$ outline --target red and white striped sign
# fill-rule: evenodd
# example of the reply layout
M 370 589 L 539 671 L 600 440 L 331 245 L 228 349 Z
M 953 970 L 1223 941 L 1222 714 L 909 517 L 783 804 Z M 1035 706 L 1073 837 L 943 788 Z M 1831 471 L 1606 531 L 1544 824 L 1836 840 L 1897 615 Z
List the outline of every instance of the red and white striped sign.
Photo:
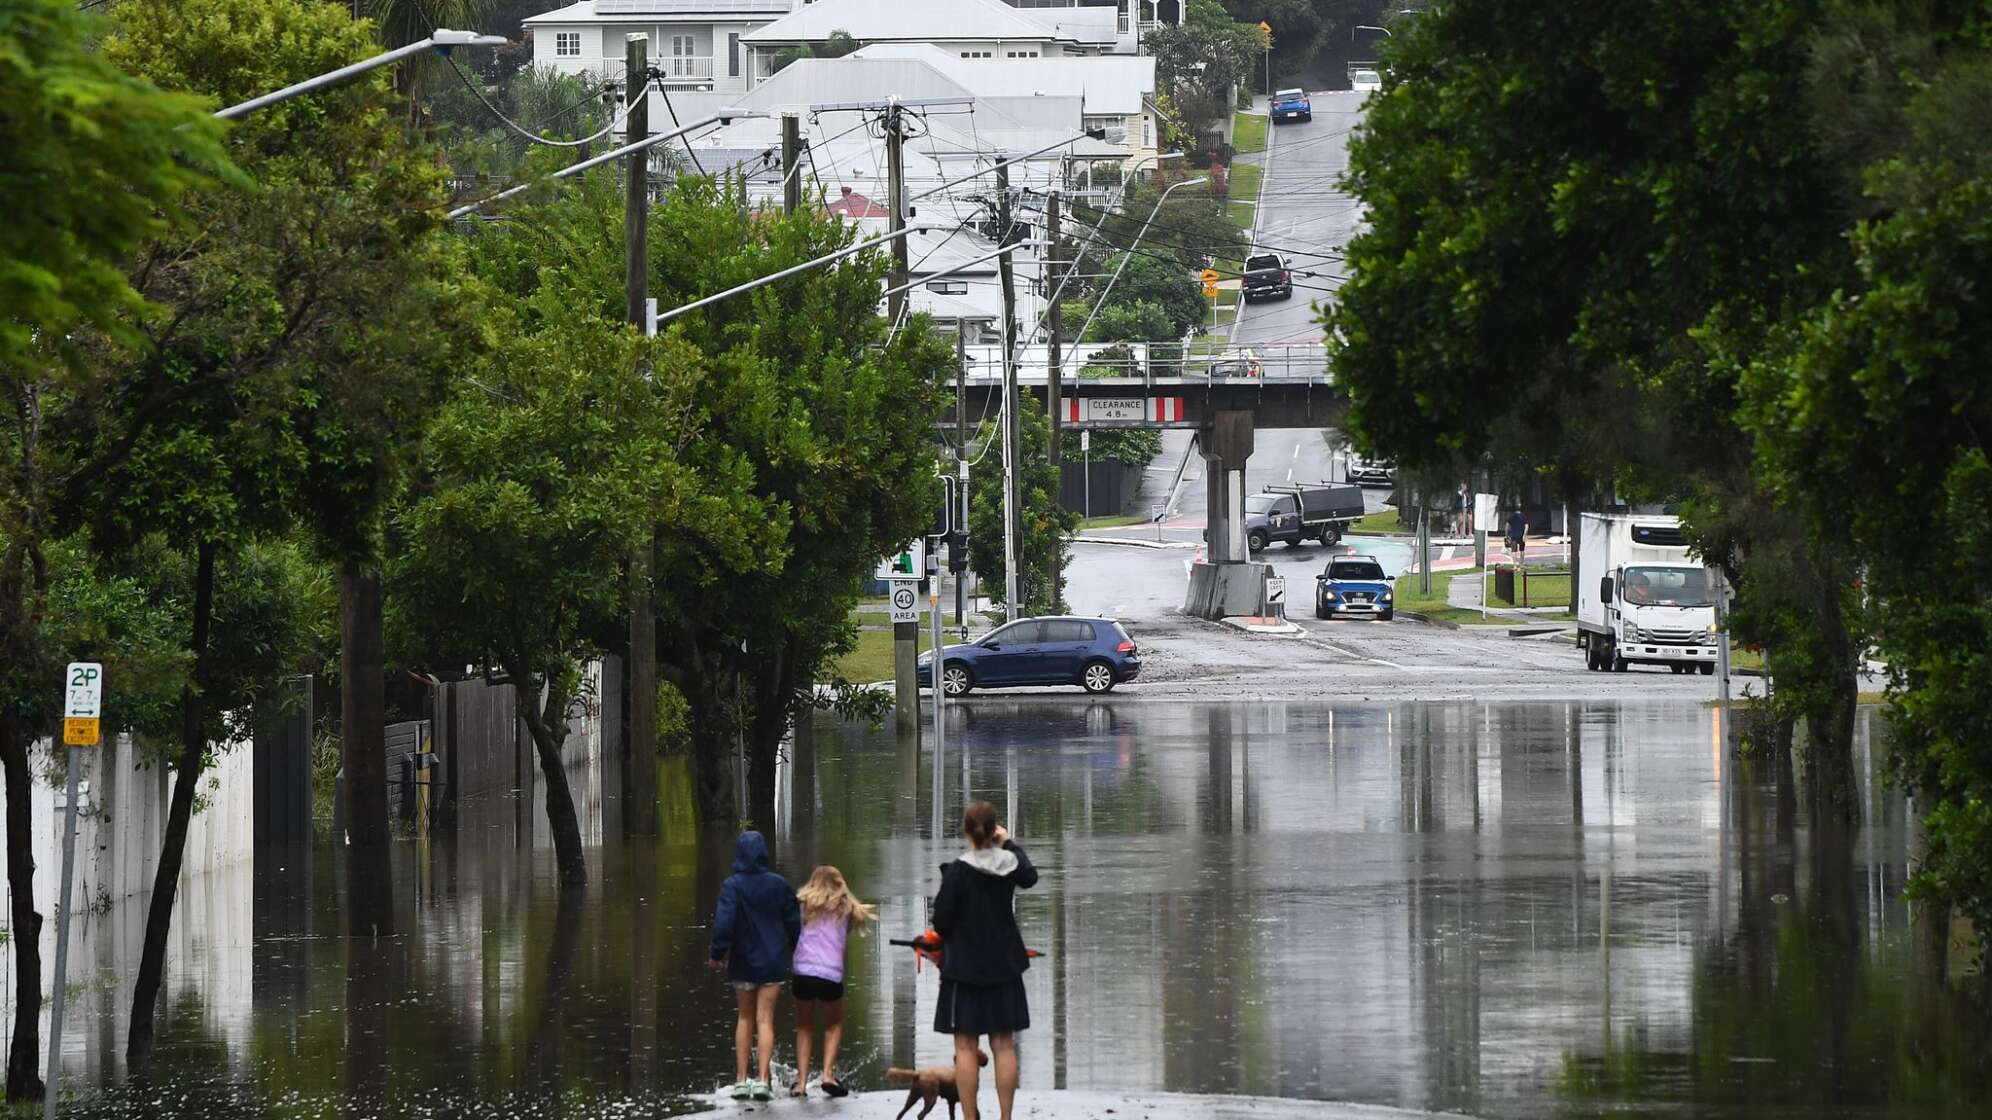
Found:
M 1156 423 L 1180 423 L 1185 421 L 1184 397 L 1173 396 L 1141 398 L 1068 397 L 1064 399 L 1064 418 L 1069 423 L 1121 423 L 1125 424 Z

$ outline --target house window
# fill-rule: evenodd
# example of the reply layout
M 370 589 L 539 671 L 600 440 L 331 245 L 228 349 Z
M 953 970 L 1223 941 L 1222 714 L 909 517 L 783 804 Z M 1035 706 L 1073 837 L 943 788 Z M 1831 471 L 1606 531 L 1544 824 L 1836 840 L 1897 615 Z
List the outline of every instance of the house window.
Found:
M 930 282 L 926 285 L 929 291 L 941 295 L 966 295 L 968 291 L 968 285 L 965 281 L 953 280 L 937 280 Z
M 555 37 L 555 56 L 560 57 L 579 57 L 581 53 L 580 32 L 558 32 Z
M 736 78 L 740 73 L 740 35 L 736 33 L 729 33 L 727 37 L 728 49 L 728 75 Z
M 972 59 L 977 58 L 986 59 L 992 57 L 992 52 L 988 51 L 964 51 L 960 53 L 960 57 L 967 59 Z
M 1038 58 L 1040 53 L 1036 50 L 1028 51 L 1011 51 L 1007 52 L 1007 57 L 1011 59 L 1030 58 Z
M 1117 115 L 1087 115 L 1082 118 L 1082 126 L 1086 131 L 1099 130 L 1104 130 L 1110 133 L 1125 129 L 1126 122 L 1124 117 Z

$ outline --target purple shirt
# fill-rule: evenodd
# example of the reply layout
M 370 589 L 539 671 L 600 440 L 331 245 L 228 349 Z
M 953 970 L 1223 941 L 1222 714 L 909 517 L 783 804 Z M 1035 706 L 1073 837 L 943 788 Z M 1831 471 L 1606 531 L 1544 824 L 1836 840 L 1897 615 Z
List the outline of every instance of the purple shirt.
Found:
M 837 983 L 843 982 L 844 960 L 849 923 L 835 914 L 824 914 L 806 922 L 794 952 L 792 968 L 795 973 Z

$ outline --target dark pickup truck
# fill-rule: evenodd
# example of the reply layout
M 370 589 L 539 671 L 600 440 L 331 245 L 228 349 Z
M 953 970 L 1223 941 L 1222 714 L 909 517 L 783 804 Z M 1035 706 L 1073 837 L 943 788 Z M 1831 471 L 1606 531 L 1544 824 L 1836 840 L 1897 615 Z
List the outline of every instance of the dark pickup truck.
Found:
M 1293 291 L 1291 273 L 1284 258 L 1277 253 L 1251 255 L 1246 259 L 1242 287 L 1243 298 L 1248 303 L 1255 299 L 1291 298 Z
M 1337 544 L 1346 528 L 1365 515 L 1363 492 L 1354 485 L 1318 483 L 1272 486 L 1265 492 L 1246 498 L 1245 525 L 1249 550 L 1257 552 L 1276 540 L 1296 546 L 1308 540 L 1318 540 L 1325 545 Z

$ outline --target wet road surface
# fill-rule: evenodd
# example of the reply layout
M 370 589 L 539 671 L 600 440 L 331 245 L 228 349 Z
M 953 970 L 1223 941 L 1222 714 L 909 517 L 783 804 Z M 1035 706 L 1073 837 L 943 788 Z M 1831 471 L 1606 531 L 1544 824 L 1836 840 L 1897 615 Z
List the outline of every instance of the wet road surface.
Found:
M 1313 121 L 1270 126 L 1267 170 L 1252 233 L 1254 251 L 1276 252 L 1286 257 L 1292 271 L 1317 275 L 1296 277 L 1293 299 L 1249 304 L 1237 322 L 1231 338 L 1235 345 L 1260 347 L 1321 342 L 1318 306 L 1340 282 L 1334 278 L 1344 274 L 1343 249 L 1361 224 L 1361 205 L 1340 188 L 1338 180 L 1347 169 L 1347 137 L 1361 119 L 1361 95 L 1350 92 L 1312 92 Z
M 1789 765 L 1739 761 L 1717 740 L 1714 714 L 1694 702 L 1208 703 L 987 698 L 953 708 L 947 756 L 825 717 L 786 770 L 772 834 L 779 871 L 797 879 L 819 861 L 839 865 L 882 920 L 852 940 L 844 1072 L 865 1094 L 854 1109 L 818 1099 L 810 1114 L 875 1115 L 884 1067 L 944 1062 L 951 1048 L 931 1027 L 937 978 L 884 939 L 917 931 L 965 800 L 990 798 L 1044 874 L 1017 904 L 1027 942 L 1047 953 L 1026 976 L 1034 1027 L 1020 1038 L 1029 1093 L 1214 1094 L 1346 1102 L 1512 1118 L 1622 1114 L 1716 1117 L 1972 1115 L 1984 1101 L 1986 1038 L 1953 1004 L 1915 998 L 1906 980 L 1906 831 L 1901 800 L 1876 784 L 1870 712 L 1860 722 L 1861 827 L 1815 824 Z M 272 868 L 193 879 L 181 893 L 190 935 L 171 957 L 158 1056 L 149 1080 L 127 1080 L 121 1067 L 126 980 L 140 920 L 117 909 L 87 921 L 67 1056 L 71 1079 L 99 1086 L 65 1116 L 649 1116 L 702 1107 L 731 1071 L 732 993 L 703 967 L 709 913 L 731 854 L 731 834 L 701 836 L 689 823 L 682 765 L 665 766 L 667 836 L 653 844 L 600 846 L 595 775 L 576 774 L 591 832 L 589 888 L 568 906 L 556 888 L 544 828 L 506 802 L 466 806 L 458 833 L 398 846 L 399 937 L 349 942 L 338 935 L 336 850 L 324 847 L 309 885 L 289 890 Z M 1113 1115 L 1301 1116 L 1237 1106 Z M 1086 1097 L 1047 1117 L 1093 1116 Z M 783 1001 L 781 1059 L 789 1060 L 791 1013 Z

